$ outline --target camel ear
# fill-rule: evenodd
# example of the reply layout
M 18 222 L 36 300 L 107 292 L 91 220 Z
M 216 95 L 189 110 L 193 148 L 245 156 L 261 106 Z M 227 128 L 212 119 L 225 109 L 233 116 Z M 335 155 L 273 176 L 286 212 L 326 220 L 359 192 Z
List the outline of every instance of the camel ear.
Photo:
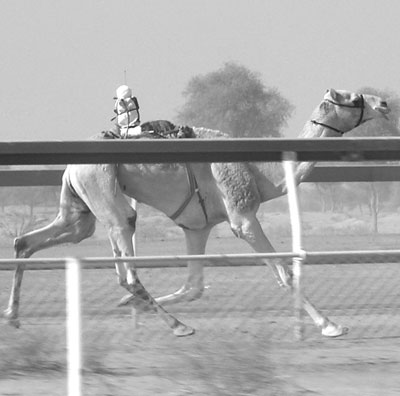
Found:
M 340 94 L 335 89 L 331 88 L 327 90 L 325 95 L 324 98 L 324 99 L 328 99 L 334 101 L 334 102 L 338 102 L 340 99 Z

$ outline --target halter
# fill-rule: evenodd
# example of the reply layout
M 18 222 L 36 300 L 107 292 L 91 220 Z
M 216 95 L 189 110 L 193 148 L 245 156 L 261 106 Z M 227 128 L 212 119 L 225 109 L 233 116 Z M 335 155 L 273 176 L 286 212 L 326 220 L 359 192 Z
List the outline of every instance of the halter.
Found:
M 354 105 L 350 105 L 338 103 L 333 101 L 329 99 L 325 99 L 325 101 L 331 103 L 336 106 L 341 107 L 353 108 L 357 108 L 361 109 L 360 115 L 358 120 L 356 124 L 352 129 L 354 129 L 360 125 L 362 124 L 363 120 L 365 105 L 364 99 L 363 95 L 359 95 L 360 101 L 359 106 L 358 104 Z M 319 125 L 334 131 L 342 135 L 343 136 L 345 132 L 342 131 L 336 128 L 326 124 L 320 122 L 315 120 L 311 120 L 312 124 Z

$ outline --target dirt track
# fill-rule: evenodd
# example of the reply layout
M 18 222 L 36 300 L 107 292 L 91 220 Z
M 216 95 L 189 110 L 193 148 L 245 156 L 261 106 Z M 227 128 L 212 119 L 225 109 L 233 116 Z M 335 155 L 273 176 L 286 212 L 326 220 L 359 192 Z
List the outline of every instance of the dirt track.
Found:
M 83 380 L 84 395 L 124 395 L 132 393 L 140 395 L 247 395 L 266 396 L 291 395 L 352 396 L 399 395 L 400 381 L 398 373 L 400 367 L 399 354 L 400 339 L 395 337 L 383 339 L 365 337 L 360 340 L 349 338 L 325 340 L 318 337 L 300 344 L 293 342 L 272 342 L 265 336 L 256 336 L 245 329 L 220 333 L 199 331 L 197 335 L 186 339 L 178 339 L 160 329 L 158 318 L 144 318 L 147 323 L 135 331 L 129 328 L 130 318 L 126 316 L 112 321 L 102 321 L 102 329 L 106 329 L 109 339 L 105 342 L 104 333 L 99 342 L 92 338 L 101 332 L 95 330 L 100 321 L 90 324 L 85 337 L 89 337 L 84 350 L 85 370 Z M 34 370 L 11 373 L 0 379 L 0 395 L 66 395 L 65 373 L 48 369 L 41 374 Z M 23 330 L 25 336 L 44 330 L 45 326 L 28 326 Z M 46 325 L 47 331 L 58 328 L 62 334 L 61 325 Z M 229 325 L 229 319 L 217 321 L 219 325 Z M 54 351 L 49 355 L 54 358 Z M 309 327 L 307 331 L 314 333 Z

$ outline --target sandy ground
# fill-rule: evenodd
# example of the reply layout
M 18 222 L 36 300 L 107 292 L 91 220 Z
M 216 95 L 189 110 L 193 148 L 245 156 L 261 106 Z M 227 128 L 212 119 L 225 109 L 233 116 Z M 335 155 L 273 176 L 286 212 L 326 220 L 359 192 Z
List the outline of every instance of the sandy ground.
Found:
M 185 395 L 246 395 L 267 396 L 271 395 L 372 396 L 380 395 L 393 396 L 400 394 L 399 359 L 399 339 L 329 340 L 301 343 L 285 342 L 270 344 L 268 348 L 256 338 L 253 343 L 247 335 L 243 338 L 235 337 L 228 341 L 213 337 L 214 341 L 205 341 L 204 337 L 194 337 L 190 340 L 158 339 L 143 346 L 139 339 L 131 342 L 126 351 L 109 352 L 100 363 L 88 363 L 82 378 L 83 394 L 100 396 L 136 394 L 145 396 L 156 395 L 180 396 Z M 67 395 L 67 384 L 64 372 L 47 371 L 43 373 L 16 372 L 0 380 L 0 395 L 23 395 Z

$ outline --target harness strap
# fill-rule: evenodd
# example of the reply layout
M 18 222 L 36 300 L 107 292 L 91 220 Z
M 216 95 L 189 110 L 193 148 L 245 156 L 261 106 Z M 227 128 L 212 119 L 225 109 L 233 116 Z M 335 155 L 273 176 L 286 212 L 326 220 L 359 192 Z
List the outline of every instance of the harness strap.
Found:
M 110 119 L 113 121 L 120 115 L 127 113 L 128 117 L 129 117 L 129 113 L 133 111 L 137 111 L 138 115 L 139 123 L 140 121 L 140 115 L 139 111 L 140 109 L 138 101 L 136 97 L 131 97 L 132 100 L 135 106 L 134 108 L 129 109 L 124 99 L 121 100 L 121 102 L 124 108 L 125 109 L 120 112 L 119 113 L 115 107 L 114 112 L 117 115 Z M 113 98 L 116 99 L 118 98 Z
M 362 95 L 360 95 L 361 104 L 360 106 L 361 110 L 359 119 L 356 125 L 353 129 L 357 127 L 362 124 L 363 120 L 365 104 L 364 103 L 364 96 Z
M 192 199 L 195 194 L 197 194 L 199 201 L 201 207 L 207 224 L 208 222 L 208 217 L 205 205 L 205 201 L 200 192 L 197 181 L 192 168 L 190 164 L 186 162 L 185 166 L 188 179 L 189 187 L 189 194 L 181 205 L 175 213 L 168 217 L 172 220 L 174 220 L 180 216 L 186 208 Z
M 319 122 L 315 120 L 310 120 L 310 122 L 316 125 L 322 126 L 326 128 L 330 129 L 342 135 L 346 132 L 344 132 L 338 129 L 323 123 Z

